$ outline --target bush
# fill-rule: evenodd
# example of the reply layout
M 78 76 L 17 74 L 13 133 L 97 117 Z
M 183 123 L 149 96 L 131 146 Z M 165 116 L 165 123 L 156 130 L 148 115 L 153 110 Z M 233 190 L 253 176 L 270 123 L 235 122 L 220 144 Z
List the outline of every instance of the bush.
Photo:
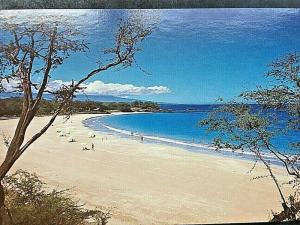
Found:
M 22 105 L 21 98 L 10 98 L 8 99 L 0 99 L 0 106 L 1 104 L 0 111 L 0 116 L 19 116 L 21 113 L 22 109 Z
M 151 111 L 156 111 L 160 109 L 159 104 L 152 102 L 134 101 L 133 103 L 121 102 L 106 102 L 84 101 L 73 101 L 72 104 L 72 112 L 75 113 L 91 113 L 89 112 L 107 113 L 108 110 L 115 110 L 123 112 L 132 112 L 132 107 L 144 110 Z M 10 97 L 12 98 L 0 99 L 0 116 L 20 116 L 22 109 L 22 97 Z M 53 114 L 56 110 L 58 106 L 57 102 L 53 100 L 49 100 L 43 99 L 37 113 L 40 115 L 49 115 Z
M 37 175 L 28 173 L 28 172 L 19 169 L 17 172 L 4 178 L 3 184 L 6 196 L 5 203 L 7 213 L 3 223 L 6 225 L 93 225 L 103 225 L 107 224 L 108 220 L 111 216 L 110 212 L 103 212 L 100 210 L 90 210 L 83 208 L 83 205 L 78 202 L 73 200 L 70 195 L 69 190 L 59 190 L 46 191 L 45 183 L 40 180 Z

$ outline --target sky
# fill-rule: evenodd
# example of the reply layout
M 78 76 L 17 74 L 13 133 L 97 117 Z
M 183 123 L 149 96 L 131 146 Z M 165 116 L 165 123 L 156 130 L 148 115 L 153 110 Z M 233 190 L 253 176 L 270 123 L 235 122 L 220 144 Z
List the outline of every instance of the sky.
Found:
M 137 99 L 171 103 L 204 104 L 215 103 L 219 96 L 229 101 L 244 91 L 255 89 L 259 85 L 266 86 L 271 85 L 271 80 L 267 79 L 264 75 L 268 69 L 267 65 L 277 58 L 291 52 L 300 52 L 300 10 L 296 9 L 171 9 L 169 10 L 35 10 L 13 11 L 0 11 L 0 15 L 5 17 L 14 16 L 21 22 L 30 21 L 43 15 L 46 20 L 51 15 L 58 16 L 63 15 L 69 17 L 81 30 L 87 34 L 86 38 L 89 43 L 90 50 L 85 54 L 72 55 L 64 64 L 53 72 L 49 86 L 53 88 L 71 80 L 78 80 L 89 71 L 96 68 L 102 49 L 113 46 L 113 36 L 120 18 L 126 18 L 132 15 L 139 15 L 147 23 L 156 22 L 156 29 L 142 44 L 142 51 L 135 56 L 139 66 L 151 74 L 146 74 L 136 66 L 122 70 L 110 70 L 89 80 L 85 85 L 88 94 L 112 95 Z

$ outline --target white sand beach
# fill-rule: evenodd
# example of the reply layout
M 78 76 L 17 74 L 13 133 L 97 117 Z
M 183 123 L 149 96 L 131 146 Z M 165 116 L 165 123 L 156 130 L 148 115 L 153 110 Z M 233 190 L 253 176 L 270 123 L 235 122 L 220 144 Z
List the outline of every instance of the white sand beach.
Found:
M 83 120 L 97 115 L 74 115 L 65 125 L 61 116 L 48 131 L 29 148 L 13 167 L 13 171 L 21 168 L 39 174 L 51 187 L 72 188 L 72 193 L 89 207 L 99 206 L 107 209 L 112 208 L 113 217 L 108 223 L 122 225 L 155 224 L 206 223 L 267 221 L 271 216 L 271 209 L 275 211 L 281 209 L 279 196 L 270 178 L 252 180 L 255 176 L 267 174 L 263 166 L 258 166 L 253 173 L 248 173 L 254 163 L 249 161 L 207 154 L 194 153 L 180 148 L 162 144 L 155 144 L 141 143 L 135 138 L 121 138 L 115 135 L 95 132 L 95 138 L 88 137 L 91 130 L 82 124 Z M 0 133 L 11 134 L 16 127 L 17 119 L 0 120 Z M 27 138 L 44 125 L 50 117 L 39 117 L 34 120 L 28 131 Z M 89 147 L 93 142 L 95 151 L 82 151 L 83 142 Z M 282 170 L 278 168 L 276 172 L 281 180 L 286 180 L 286 176 Z M 2 162 L 5 153 L 4 144 L 0 145 L 0 158 Z M 59 136 L 57 129 L 71 132 L 64 137 Z M 67 142 L 70 135 L 77 142 Z

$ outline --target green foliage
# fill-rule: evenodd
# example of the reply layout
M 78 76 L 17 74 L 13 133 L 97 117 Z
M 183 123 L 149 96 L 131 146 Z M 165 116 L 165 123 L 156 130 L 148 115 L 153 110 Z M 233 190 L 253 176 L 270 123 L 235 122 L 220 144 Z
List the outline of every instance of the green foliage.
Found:
M 117 109 L 118 110 L 122 112 L 132 112 L 130 104 L 126 103 L 118 103 L 116 107 Z
M 19 98 L 11 98 L 7 99 L 0 99 L 0 116 L 16 116 L 21 114 L 22 106 L 21 102 Z
M 132 109 L 138 110 L 153 111 L 157 111 L 161 108 L 157 103 L 151 102 L 136 101 L 132 103 L 118 102 L 107 102 L 83 101 L 73 101 L 71 107 L 73 113 L 87 113 L 91 112 L 96 113 L 107 113 L 111 110 L 114 110 L 124 112 L 132 112 Z M 9 98 L 7 99 L 0 99 L 0 116 L 19 116 L 21 112 L 22 108 L 22 98 Z M 46 100 L 42 100 L 41 104 L 38 111 L 38 115 L 46 115 L 53 114 L 57 108 L 59 103 L 55 101 Z
M 131 107 L 134 107 L 142 109 L 157 110 L 161 109 L 160 108 L 159 104 L 153 102 L 147 101 L 145 102 L 141 101 L 135 101 L 131 103 Z
M 218 144 L 220 148 L 220 143 L 235 148 L 244 148 L 252 151 L 259 152 L 263 149 L 268 150 L 273 154 L 279 151 L 272 145 L 271 137 L 277 135 L 288 135 L 289 131 L 300 132 L 300 57 L 296 53 L 292 53 L 275 61 L 270 65 L 270 71 L 265 75 L 276 80 L 275 86 L 266 88 L 260 87 L 256 90 L 242 93 L 240 96 L 246 101 L 256 102 L 256 110 L 251 109 L 252 105 L 237 103 L 227 103 L 217 109 L 206 119 L 200 122 L 200 125 L 205 126 L 211 131 L 219 131 Z M 275 127 L 279 120 L 277 112 L 282 111 L 288 114 L 290 119 L 285 125 L 285 127 L 278 130 L 271 131 L 270 127 Z M 289 163 L 293 167 L 298 170 L 298 166 L 296 164 L 297 156 L 280 157 L 275 154 L 276 158 L 285 163 Z M 300 142 L 293 143 L 291 142 L 289 147 L 299 151 Z
M 76 101 L 74 102 L 73 103 L 73 107 L 75 110 L 75 112 L 80 112 L 93 111 L 104 112 L 108 110 L 108 107 L 105 106 L 104 103 L 91 101 Z
M 300 133 L 300 56 L 294 52 L 273 62 L 270 67 L 267 77 L 275 79 L 274 85 L 266 88 L 260 87 L 256 90 L 240 94 L 244 101 L 256 102 L 256 108 L 249 104 L 235 103 L 227 103 L 213 111 L 207 119 L 200 121 L 200 126 L 206 126 L 209 131 L 217 131 L 218 134 L 214 143 L 217 148 L 230 148 L 234 150 L 246 150 L 254 153 L 257 161 L 261 161 L 266 167 L 280 195 L 282 203 L 283 209 L 281 213 L 274 215 L 273 221 L 294 220 L 300 220 L 300 202 L 299 198 L 300 194 L 300 140 L 296 142 L 290 141 L 288 148 L 294 150 L 295 154 L 285 154 L 282 149 L 278 149 L 273 143 L 273 137 L 277 135 L 288 137 L 290 132 Z M 295 194 L 287 199 L 283 195 L 280 184 L 273 172 L 269 161 L 264 153 L 268 153 L 283 164 L 287 172 L 290 176 L 289 184 L 295 189 Z M 279 111 L 285 113 L 290 117 L 287 123 L 281 123 L 281 126 L 277 126 L 280 121 Z M 274 127 L 281 127 L 275 131 Z
M 97 225 L 105 225 L 111 216 L 110 212 L 103 212 L 99 210 L 88 210 L 82 207 L 84 206 L 78 202 L 73 200 L 67 190 L 57 191 L 59 190 L 46 191 L 45 183 L 40 180 L 37 175 L 28 173 L 27 171 L 19 170 L 10 176 L 6 176 L 3 182 L 6 195 L 5 205 L 7 210 L 7 216 L 5 219 L 7 225 L 84 225 L 92 224 Z
M 200 126 L 207 126 L 208 131 L 217 131 L 218 133 L 217 137 L 215 138 L 214 145 L 219 148 L 229 148 L 234 150 L 239 149 L 243 151 L 245 149 L 255 152 L 261 148 L 268 148 L 270 145 L 270 139 L 274 136 L 274 132 L 269 129 L 271 124 L 269 118 L 263 116 L 264 112 L 256 109 L 254 113 L 250 105 L 239 103 L 229 103 L 219 107 L 212 112 L 207 119 L 200 121 Z
M 270 71 L 265 75 L 276 80 L 276 85 L 270 88 L 266 88 L 260 87 L 254 91 L 242 93 L 241 96 L 247 100 L 254 101 L 268 109 L 283 110 L 289 114 L 290 118 L 284 131 L 287 132 L 290 130 L 300 132 L 300 56 L 296 53 L 291 53 L 286 56 L 276 60 L 270 64 Z M 300 151 L 300 139 L 299 142 L 289 144 L 296 150 Z
M 120 103 L 113 102 L 111 103 L 104 103 L 105 106 L 110 110 L 117 110 L 123 112 L 129 112 L 142 110 L 143 111 L 148 111 L 153 112 L 151 111 L 156 111 L 160 110 L 160 108 L 159 104 L 153 102 L 147 101 L 148 102 L 140 101 L 135 101 L 131 103 L 118 102 Z

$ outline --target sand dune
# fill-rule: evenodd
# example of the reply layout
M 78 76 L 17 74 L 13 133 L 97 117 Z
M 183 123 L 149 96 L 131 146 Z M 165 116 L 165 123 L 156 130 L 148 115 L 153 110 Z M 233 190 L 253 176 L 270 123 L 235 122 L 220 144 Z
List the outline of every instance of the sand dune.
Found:
M 112 134 L 95 132 L 96 138 L 89 138 L 91 130 L 83 126 L 82 120 L 96 115 L 74 115 L 67 123 L 63 123 L 63 118 L 59 117 L 53 126 L 35 143 L 28 150 L 14 166 L 13 170 L 20 168 L 39 174 L 48 184 L 54 187 L 68 188 L 73 187 L 73 194 L 91 207 L 100 206 L 106 208 L 112 208 L 113 216 L 109 224 L 152 224 L 197 223 L 267 221 L 271 215 L 271 209 L 280 210 L 279 196 L 270 178 L 253 180 L 254 176 L 267 174 L 265 169 L 259 165 L 253 173 L 248 173 L 252 166 L 252 162 L 212 155 L 189 152 L 183 149 L 161 144 L 144 144 L 133 138 L 121 138 Z M 0 133 L 12 133 L 17 124 L 17 119 L 0 120 Z M 34 120 L 28 132 L 27 137 L 31 135 L 46 123 L 49 117 L 39 117 Z M 95 151 L 82 151 L 82 145 L 90 146 L 94 143 Z M 277 167 L 276 171 L 282 181 L 287 178 L 281 169 Z M 2 143 L 0 149 L 0 160 L 4 158 L 4 148 Z M 56 130 L 65 130 L 66 136 L 60 137 Z M 71 135 L 77 142 L 67 142 Z

